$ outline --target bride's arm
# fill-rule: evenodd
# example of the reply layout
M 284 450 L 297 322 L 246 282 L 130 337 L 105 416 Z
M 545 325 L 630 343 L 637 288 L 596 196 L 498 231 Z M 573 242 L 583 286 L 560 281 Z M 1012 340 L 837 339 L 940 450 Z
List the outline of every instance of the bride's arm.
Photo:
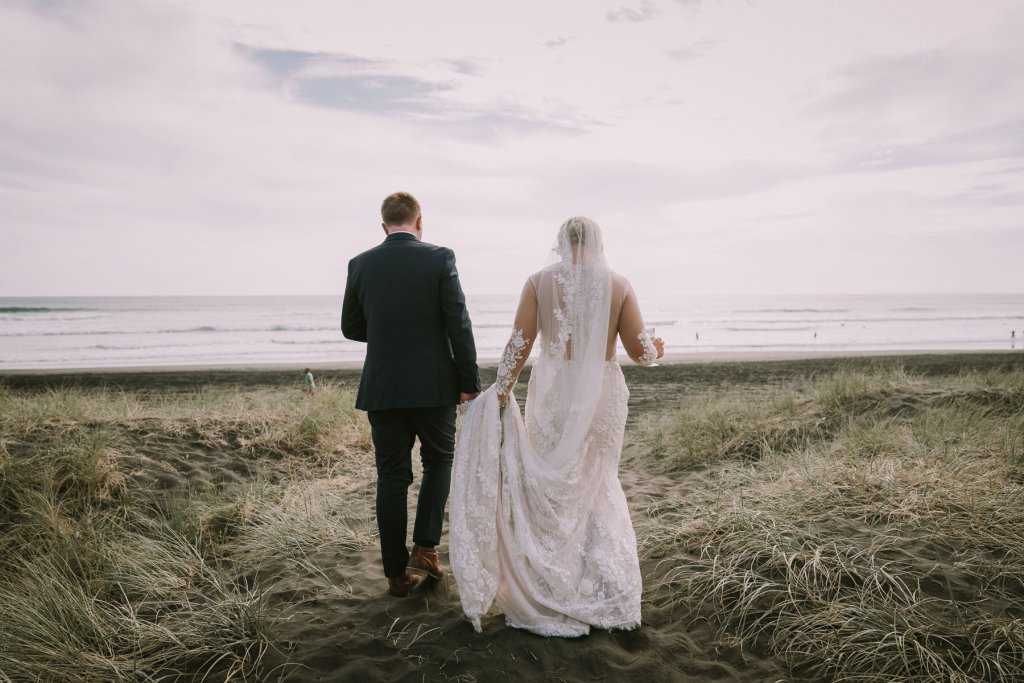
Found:
M 511 337 L 505 348 L 499 365 L 495 384 L 500 404 L 504 406 L 529 356 L 538 331 L 537 296 L 532 282 L 528 280 L 524 286 L 516 314 Z
M 664 355 L 664 345 L 661 339 L 656 337 L 652 338 L 645 330 L 642 316 L 636 294 L 627 280 L 625 287 L 625 296 L 619 317 L 618 332 L 624 348 L 628 356 L 635 362 L 641 365 L 651 365 Z

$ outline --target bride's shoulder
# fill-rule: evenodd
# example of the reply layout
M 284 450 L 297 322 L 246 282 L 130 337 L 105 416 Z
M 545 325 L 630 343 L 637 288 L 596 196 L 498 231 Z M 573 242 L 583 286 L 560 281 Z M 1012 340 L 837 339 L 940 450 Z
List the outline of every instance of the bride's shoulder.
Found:
M 549 277 L 554 272 L 554 268 L 552 266 L 548 266 L 535 272 L 528 277 L 526 281 L 526 284 L 536 287 L 537 283 L 545 276 Z
M 612 270 L 610 273 L 613 296 L 613 301 L 623 301 L 626 297 L 631 289 L 631 285 L 628 279 L 623 275 Z

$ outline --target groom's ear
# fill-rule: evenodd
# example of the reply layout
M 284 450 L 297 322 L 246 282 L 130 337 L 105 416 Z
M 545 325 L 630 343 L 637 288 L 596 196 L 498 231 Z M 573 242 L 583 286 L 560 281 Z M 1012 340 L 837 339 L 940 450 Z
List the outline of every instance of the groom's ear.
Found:
M 387 234 L 388 236 L 389 232 L 387 226 L 385 223 L 382 223 L 381 226 L 386 236 Z

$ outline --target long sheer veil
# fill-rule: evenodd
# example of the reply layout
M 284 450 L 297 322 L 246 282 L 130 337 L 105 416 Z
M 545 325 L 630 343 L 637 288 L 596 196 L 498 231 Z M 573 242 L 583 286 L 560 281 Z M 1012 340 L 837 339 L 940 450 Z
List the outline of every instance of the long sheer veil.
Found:
M 561 225 L 547 266 L 540 272 L 537 284 L 538 317 L 540 324 L 540 354 L 532 372 L 527 405 L 527 424 L 550 426 L 552 433 L 535 435 L 534 444 L 546 470 L 556 477 L 573 465 L 581 452 L 600 399 L 606 358 L 611 292 L 611 282 L 600 227 L 588 217 L 572 217 Z

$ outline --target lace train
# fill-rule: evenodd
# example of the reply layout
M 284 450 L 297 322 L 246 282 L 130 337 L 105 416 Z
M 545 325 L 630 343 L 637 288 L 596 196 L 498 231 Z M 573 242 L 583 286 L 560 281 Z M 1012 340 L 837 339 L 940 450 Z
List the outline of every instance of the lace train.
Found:
M 591 627 L 631 630 L 640 624 L 641 581 L 635 536 L 618 473 L 627 409 L 628 390 L 617 362 L 606 363 L 597 408 L 577 456 L 561 464 L 545 459 L 558 445 L 574 406 L 558 397 L 558 376 L 567 362 L 547 357 L 538 362 L 530 376 L 526 423 L 512 399 L 502 413 L 494 386 L 472 402 L 464 416 L 454 463 L 450 510 L 450 556 L 464 611 L 478 633 L 481 618 L 495 603 L 505 615 L 507 624 L 547 636 L 573 637 L 588 634 Z

